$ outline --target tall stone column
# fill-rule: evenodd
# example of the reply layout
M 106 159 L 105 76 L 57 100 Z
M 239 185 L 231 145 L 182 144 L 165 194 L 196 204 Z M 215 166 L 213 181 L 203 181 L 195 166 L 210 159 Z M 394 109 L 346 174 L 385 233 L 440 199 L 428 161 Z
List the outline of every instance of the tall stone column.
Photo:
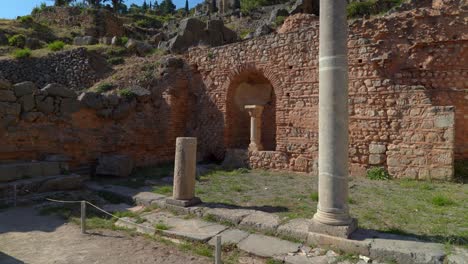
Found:
M 263 150 L 263 147 L 261 141 L 261 124 L 262 120 L 261 120 L 263 109 L 264 107 L 260 105 L 246 105 L 245 108 L 248 112 L 250 117 L 250 139 L 249 150 L 254 151 L 259 151 Z
M 174 176 L 173 195 L 172 199 L 166 199 L 166 202 L 173 205 L 187 207 L 199 203 L 199 199 L 195 197 L 196 169 L 196 159 L 197 139 L 193 137 L 178 137 L 176 140 L 176 148 L 174 170 Z
M 342 237 L 348 237 L 357 227 L 356 221 L 350 217 L 347 202 L 348 194 L 348 85 L 347 39 L 348 29 L 346 14 L 347 0 L 320 0 L 319 69 L 319 179 L 319 201 L 317 211 L 310 226 L 308 231 Z

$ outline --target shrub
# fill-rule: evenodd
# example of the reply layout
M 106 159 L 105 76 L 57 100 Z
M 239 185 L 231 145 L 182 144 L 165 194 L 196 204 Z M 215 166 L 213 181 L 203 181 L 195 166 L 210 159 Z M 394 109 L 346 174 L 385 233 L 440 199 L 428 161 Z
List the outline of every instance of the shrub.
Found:
M 52 51 L 58 51 L 63 49 L 65 45 L 66 44 L 62 41 L 55 41 L 49 44 L 48 45 L 48 49 L 50 49 Z
M 130 100 L 131 99 L 135 98 L 136 96 L 136 94 L 132 91 L 130 89 L 126 88 L 127 89 L 123 89 L 118 92 L 120 96 L 125 97 L 125 98 Z
M 111 57 L 113 58 L 109 58 L 107 61 L 108 63 L 112 65 L 116 65 L 123 64 L 125 62 L 123 57 Z
M 245 29 L 241 31 L 240 34 L 241 39 L 243 39 L 249 34 L 253 31 L 249 29 Z
M 37 14 L 45 10 L 46 10 L 47 6 L 48 5 L 44 2 L 43 2 L 39 5 L 41 6 L 37 6 L 33 8 L 32 12 L 33 16 L 35 14 Z
M 125 37 L 121 37 L 120 40 L 120 44 L 122 45 L 126 45 L 127 41 L 128 43 L 129 38 L 124 36 Z
M 98 85 L 96 89 L 96 92 L 101 93 L 102 93 L 112 90 L 113 86 L 114 88 L 113 84 L 107 83 L 102 83 Z
M 162 27 L 162 23 L 159 19 L 150 17 L 146 17 L 143 19 L 137 20 L 135 23 L 137 26 L 145 28 L 160 28 Z
M 106 54 L 109 56 L 121 56 L 125 54 L 126 54 L 127 49 L 126 51 L 126 49 L 122 47 L 117 47 L 119 48 L 115 48 L 108 50 Z
M 24 48 L 26 42 L 26 38 L 25 35 L 21 34 L 17 34 L 8 38 L 8 42 L 10 46 L 16 46 L 14 47 Z
M 281 26 L 284 22 L 286 18 L 285 16 L 277 16 L 275 20 L 275 25 L 277 26 Z
M 361 17 L 366 15 L 370 15 L 376 13 L 376 0 L 369 0 L 371 1 L 361 2 L 353 2 L 347 5 L 347 15 L 352 18 L 355 17 Z
M 440 207 L 453 205 L 456 203 L 453 200 L 445 196 L 441 195 L 437 195 L 432 198 L 431 202 L 433 205 L 440 206 Z
M 13 52 L 13 56 L 17 59 L 21 59 L 30 57 L 31 55 L 31 50 L 27 48 L 23 49 L 20 49 Z
M 374 167 L 367 170 L 367 178 L 369 178 L 371 180 L 388 180 L 390 179 L 390 175 L 388 173 L 385 168 L 381 167 Z
M 18 16 L 17 20 L 21 23 L 28 24 L 32 23 L 33 21 L 33 17 L 31 15 L 27 15 L 25 16 Z

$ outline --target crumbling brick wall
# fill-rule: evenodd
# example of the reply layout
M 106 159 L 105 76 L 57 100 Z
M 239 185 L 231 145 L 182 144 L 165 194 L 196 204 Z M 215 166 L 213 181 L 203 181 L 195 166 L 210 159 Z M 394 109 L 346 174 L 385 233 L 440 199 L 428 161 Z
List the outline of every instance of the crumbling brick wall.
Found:
M 467 22 L 463 19 L 468 12 L 457 10 L 440 10 L 424 8 L 387 16 L 350 22 L 349 51 L 350 129 L 350 168 L 352 174 L 363 175 L 369 166 L 385 166 L 394 177 L 449 179 L 453 176 L 453 158 L 466 158 L 468 154 L 467 112 L 468 98 L 466 94 L 468 83 L 468 71 L 466 64 L 468 45 Z M 317 172 L 318 138 L 318 20 L 301 14 L 289 19 L 310 20 L 285 23 L 285 25 L 311 25 L 307 28 L 288 27 L 279 31 L 283 34 L 274 34 L 226 46 L 208 49 L 195 48 L 190 51 L 189 59 L 203 79 L 203 98 L 196 104 L 197 116 L 191 119 L 194 123 L 204 124 L 204 130 L 188 131 L 198 137 L 201 142 L 209 142 L 210 146 L 201 152 L 206 155 L 223 156 L 230 133 L 226 131 L 229 117 L 228 95 L 234 88 L 231 84 L 240 74 L 261 73 L 272 84 L 276 98 L 276 155 L 269 153 L 250 153 L 250 165 L 255 168 L 276 168 L 308 172 Z M 274 166 L 270 163 L 281 163 Z

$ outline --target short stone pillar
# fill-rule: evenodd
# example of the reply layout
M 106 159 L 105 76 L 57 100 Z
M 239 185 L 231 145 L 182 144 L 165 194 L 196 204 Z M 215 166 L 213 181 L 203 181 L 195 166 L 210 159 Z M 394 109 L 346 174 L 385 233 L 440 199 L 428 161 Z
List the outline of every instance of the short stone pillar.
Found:
M 259 151 L 263 150 L 263 147 L 261 141 L 261 122 L 262 122 L 261 118 L 264 106 L 260 105 L 246 105 L 245 108 L 248 112 L 250 116 L 250 139 L 249 150 L 252 151 Z
M 192 137 L 178 137 L 176 140 L 176 147 L 174 171 L 173 195 L 172 199 L 166 199 L 166 203 L 178 206 L 186 207 L 200 203 L 200 199 L 195 197 L 196 168 L 197 139 Z

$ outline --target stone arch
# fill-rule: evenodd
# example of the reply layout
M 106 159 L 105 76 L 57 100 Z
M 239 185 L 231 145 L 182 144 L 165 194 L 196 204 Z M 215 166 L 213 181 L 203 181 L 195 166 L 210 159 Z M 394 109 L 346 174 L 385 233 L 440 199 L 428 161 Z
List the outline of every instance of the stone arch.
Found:
M 281 98 L 280 82 L 276 76 L 269 70 L 257 67 L 251 64 L 245 64 L 231 72 L 228 76 L 228 80 L 225 84 L 224 90 L 227 91 L 226 96 L 226 114 L 224 134 L 224 141 L 226 149 L 247 149 L 250 141 L 250 118 L 247 111 L 244 108 L 245 105 L 254 104 L 263 105 L 264 109 L 262 115 L 262 143 L 265 150 L 276 150 L 276 146 L 277 122 L 276 118 L 277 114 L 277 98 Z

